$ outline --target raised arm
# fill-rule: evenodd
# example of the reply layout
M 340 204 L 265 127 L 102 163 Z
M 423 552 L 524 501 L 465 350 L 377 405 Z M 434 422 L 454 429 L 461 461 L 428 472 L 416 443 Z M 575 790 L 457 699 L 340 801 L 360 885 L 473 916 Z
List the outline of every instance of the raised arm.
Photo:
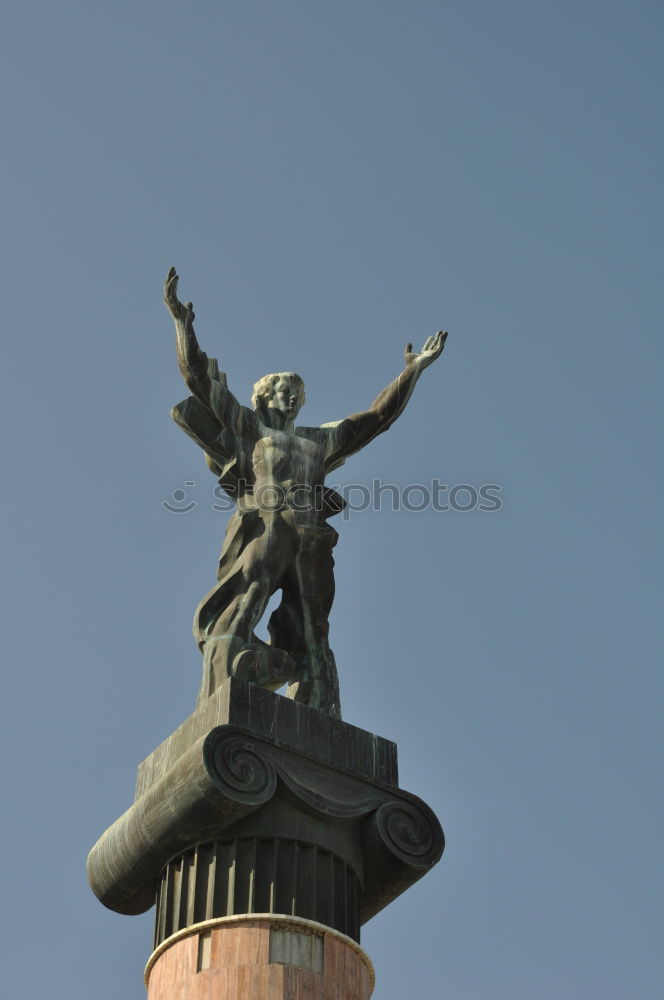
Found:
M 447 337 L 447 332 L 440 331 L 436 334 L 428 338 L 419 354 L 412 352 L 412 344 L 407 344 L 404 355 L 405 365 L 400 375 L 378 395 L 368 410 L 356 413 L 343 420 L 333 428 L 326 464 L 328 471 L 342 464 L 345 459 L 361 449 L 375 437 L 389 428 L 403 411 L 423 370 L 439 357 L 443 350 Z
M 179 278 L 174 267 L 170 267 L 164 285 L 164 303 L 174 319 L 176 334 L 176 354 L 179 368 L 185 382 L 190 391 L 205 404 L 209 403 L 210 380 L 208 370 L 208 359 L 206 354 L 201 350 L 195 335 L 193 324 L 195 316 L 192 302 L 183 305 L 177 297 L 177 289 Z
M 217 362 L 200 349 L 194 330 L 193 323 L 195 316 L 192 303 L 181 304 L 177 296 L 178 276 L 174 267 L 170 267 L 164 286 L 164 301 L 175 322 L 176 336 L 176 350 L 178 365 L 184 380 L 192 395 L 224 425 L 244 437 L 247 432 L 252 432 L 257 420 L 252 411 L 241 405 L 227 387 L 225 374 L 218 371 Z

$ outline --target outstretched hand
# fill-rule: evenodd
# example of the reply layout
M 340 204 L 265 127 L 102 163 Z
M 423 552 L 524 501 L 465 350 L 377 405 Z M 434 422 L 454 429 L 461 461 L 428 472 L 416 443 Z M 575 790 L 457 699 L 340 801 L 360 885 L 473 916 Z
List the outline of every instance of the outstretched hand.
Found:
M 164 301 L 175 322 L 176 334 L 176 350 L 179 368 L 187 384 L 194 394 L 206 393 L 209 380 L 207 355 L 200 348 L 194 331 L 193 322 L 195 316 L 192 303 L 188 302 L 183 305 L 177 297 L 178 276 L 174 267 L 170 267 L 164 286 Z
M 182 323 L 189 324 L 193 323 L 195 316 L 193 309 L 193 305 L 190 301 L 183 305 L 177 297 L 177 289 L 179 278 L 174 267 L 170 267 L 164 285 L 164 301 L 169 311 L 175 320 Z
M 435 335 L 428 337 L 423 346 L 422 351 L 418 354 L 412 352 L 412 343 L 407 343 L 404 354 L 404 359 L 407 366 L 416 365 L 422 369 L 427 367 L 441 355 L 448 335 L 447 331 L 438 331 Z

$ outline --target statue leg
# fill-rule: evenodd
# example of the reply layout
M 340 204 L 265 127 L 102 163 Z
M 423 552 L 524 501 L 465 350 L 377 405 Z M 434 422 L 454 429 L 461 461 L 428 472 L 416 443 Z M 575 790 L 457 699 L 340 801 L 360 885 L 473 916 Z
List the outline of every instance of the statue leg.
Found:
M 254 635 L 254 630 L 264 613 L 269 599 L 278 588 L 286 567 L 294 561 L 298 543 L 298 536 L 291 519 L 280 514 L 262 517 L 259 525 L 254 524 L 252 535 L 225 576 L 200 604 L 196 618 L 199 625 L 207 619 L 208 623 L 204 633 L 198 635 L 204 658 L 203 683 L 199 700 L 209 696 L 228 676 L 235 676 L 274 690 L 289 680 L 295 668 L 295 663 L 284 651 L 273 649 Z
M 282 602 L 270 618 L 268 628 L 273 645 L 287 649 L 298 665 L 288 687 L 288 696 L 336 718 L 341 718 L 340 710 L 338 678 L 334 656 L 328 642 L 329 625 L 328 620 L 334 597 L 334 586 L 332 549 L 339 536 L 331 527 L 300 526 L 298 530 L 300 543 L 294 562 L 283 577 L 282 584 L 283 593 Z

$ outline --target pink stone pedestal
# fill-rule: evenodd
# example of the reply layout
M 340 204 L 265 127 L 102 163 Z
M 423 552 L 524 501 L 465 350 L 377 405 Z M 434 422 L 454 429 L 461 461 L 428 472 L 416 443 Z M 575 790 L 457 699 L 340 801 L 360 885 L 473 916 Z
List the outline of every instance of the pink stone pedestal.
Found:
M 322 924 L 296 917 L 267 914 L 250 914 L 211 919 L 188 927 L 163 941 L 149 959 L 145 975 L 149 1000 L 369 1000 L 374 986 L 374 971 L 368 956 L 352 939 Z

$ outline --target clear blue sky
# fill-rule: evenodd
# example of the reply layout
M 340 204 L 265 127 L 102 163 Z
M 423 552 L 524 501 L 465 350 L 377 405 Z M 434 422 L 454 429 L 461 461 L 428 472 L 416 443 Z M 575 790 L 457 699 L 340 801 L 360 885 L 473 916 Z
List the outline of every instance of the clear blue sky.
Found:
M 451 331 L 444 356 L 423 377 L 401 421 L 339 472 L 338 484 L 370 481 L 501 484 L 504 507 L 496 513 L 358 511 L 340 530 L 332 632 L 346 720 L 399 742 L 402 785 L 432 804 L 449 840 L 439 868 L 363 929 L 363 943 L 377 967 L 376 1000 L 399 1000 L 407 993 L 453 1000 L 661 997 L 662 884 L 661 465 L 663 78 L 664 7 L 659 0 L 412 0 L 91 3 L 6 0 L 0 62 L 3 101 L 3 489 L 5 780 L 2 1000 L 141 998 L 153 916 L 129 919 L 104 910 L 85 885 L 88 847 L 131 802 L 136 765 L 189 714 L 198 688 L 201 663 L 189 630 L 195 605 L 213 581 L 225 517 L 211 509 L 213 481 L 194 445 L 169 421 L 168 408 L 185 395 L 175 363 L 172 324 L 161 302 L 162 277 L 176 264 L 184 297 L 195 300 L 199 338 L 245 404 L 258 375 L 295 369 L 307 382 L 306 423 L 336 419 L 365 406 L 400 369 L 402 347 L 443 327 Z M 160 505 L 188 480 L 196 509 L 171 515 Z

